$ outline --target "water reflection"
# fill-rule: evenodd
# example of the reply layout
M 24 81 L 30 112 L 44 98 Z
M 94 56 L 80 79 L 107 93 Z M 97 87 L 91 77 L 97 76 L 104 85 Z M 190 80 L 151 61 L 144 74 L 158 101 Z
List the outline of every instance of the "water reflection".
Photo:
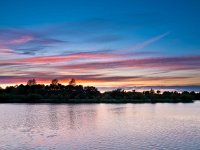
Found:
M 0 104 L 0 149 L 12 150 L 19 149 L 56 149 L 60 150 L 65 149 L 77 149 L 81 150 L 90 149 L 112 149 L 116 150 L 121 149 L 129 150 L 136 149 L 198 149 L 200 146 L 199 138 L 200 140 L 200 108 L 200 103 L 196 103 L 192 104 L 120 104 L 116 105 L 110 104 L 92 104 L 88 105 L 84 104 L 56 105 L 41 104 L 43 105 L 7 104 Z
M 68 108 L 68 113 L 70 129 L 77 130 L 81 128 L 93 128 L 94 130 L 95 126 L 95 122 L 97 113 L 95 107 L 91 109 L 89 109 L 83 105 L 69 105 Z
M 50 129 L 54 130 L 58 130 L 59 128 L 58 120 L 57 113 L 57 107 L 53 105 L 50 105 L 48 106 L 49 108 L 48 114 L 50 122 Z
M 75 120 L 76 118 L 73 105 L 70 105 L 68 111 L 69 117 L 69 121 L 70 129 L 75 129 Z
M 33 114 L 32 110 L 33 112 L 33 107 L 35 106 L 31 105 L 26 105 L 25 110 L 25 121 L 23 125 L 23 127 L 24 127 L 28 130 L 33 129 L 35 125 L 35 123 Z

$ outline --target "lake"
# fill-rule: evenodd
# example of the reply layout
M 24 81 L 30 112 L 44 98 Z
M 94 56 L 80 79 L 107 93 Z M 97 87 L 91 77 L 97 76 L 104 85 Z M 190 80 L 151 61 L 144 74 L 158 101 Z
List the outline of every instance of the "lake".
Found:
M 0 104 L 0 150 L 24 150 L 28 149 L 47 150 L 88 150 L 92 150 L 96 149 L 101 150 L 131 150 L 138 149 L 143 150 L 158 149 L 195 150 L 200 149 L 200 102 L 194 102 L 196 103 L 180 104 L 182 103 L 174 104 L 60 104 L 56 105 L 50 104 Z

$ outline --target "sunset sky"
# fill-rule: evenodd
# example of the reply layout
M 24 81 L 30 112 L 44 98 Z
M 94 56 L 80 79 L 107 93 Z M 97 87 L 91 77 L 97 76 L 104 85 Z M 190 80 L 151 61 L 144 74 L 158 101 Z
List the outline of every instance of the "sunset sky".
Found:
M 102 90 L 121 88 L 128 90 L 135 89 L 147 89 L 152 87 L 156 89 L 187 90 L 200 90 L 200 0 L 95 0 L 15 0 L 0 0 L 0 86 L 5 87 L 9 85 L 24 84 L 30 79 L 35 78 L 37 83 L 48 84 L 55 78 L 59 79 L 60 83 L 67 84 L 72 77 L 76 79 L 79 84 L 95 86 Z

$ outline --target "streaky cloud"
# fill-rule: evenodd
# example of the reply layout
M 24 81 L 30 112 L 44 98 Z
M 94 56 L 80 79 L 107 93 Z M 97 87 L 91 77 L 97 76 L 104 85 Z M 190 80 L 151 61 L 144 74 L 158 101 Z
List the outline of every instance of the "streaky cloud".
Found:
M 96 62 L 82 63 L 67 65 L 58 66 L 58 68 L 67 69 L 73 68 L 82 69 L 96 69 L 123 68 L 145 68 L 143 69 L 152 68 L 158 68 L 166 70 L 178 70 L 176 69 L 185 70 L 196 69 L 200 69 L 200 56 L 185 56 L 183 57 L 162 57 L 150 58 L 134 59 L 114 60 L 112 61 Z
M 49 48 L 58 44 L 67 44 L 69 41 L 62 40 L 57 38 L 51 37 L 41 33 L 38 33 L 38 31 L 33 31 L 22 28 L 14 28 L 14 29 L 7 28 L 5 29 L 0 29 L 0 52 L 3 51 L 2 48 L 3 47 L 11 50 L 10 54 L 16 55 L 20 54 L 21 55 L 25 54 L 26 55 L 33 55 L 38 54 L 36 53 L 45 49 L 45 48 Z
M 130 47 L 119 49 L 121 52 L 121 50 L 124 51 L 130 51 L 139 50 L 144 48 L 149 45 L 162 39 L 168 35 L 170 34 L 170 32 L 166 32 L 162 34 L 151 38 L 147 40 L 136 45 L 134 45 Z
M 65 55 L 61 55 L 45 56 L 31 57 L 27 58 L 23 58 L 7 60 L 0 60 L 0 65 L 3 64 L 23 64 L 30 63 L 34 64 L 43 63 L 53 63 L 72 60 L 90 59 L 99 59 L 112 58 L 119 57 L 122 55 L 116 54 L 95 53 L 91 53 L 87 52 L 83 53 L 79 52 L 81 53 L 76 53 Z
M 53 72 L 45 72 L 39 71 L 41 72 L 27 71 L 23 71 L 25 72 L 21 72 L 21 74 L 17 75 L 0 75 L 0 79 L 3 80 L 2 83 L 14 83 L 15 81 L 15 80 L 24 82 L 25 79 L 25 83 L 28 79 L 34 78 L 38 79 L 40 81 L 46 81 L 50 82 L 50 80 L 56 77 L 57 78 L 60 80 L 70 80 L 70 78 L 75 78 L 80 81 L 83 82 L 116 82 L 137 81 L 146 81 L 165 80 L 178 80 L 187 79 L 191 77 L 177 76 L 179 77 L 167 76 L 164 77 L 160 76 L 151 77 L 147 76 L 108 76 L 105 74 L 75 74 L 63 75 Z

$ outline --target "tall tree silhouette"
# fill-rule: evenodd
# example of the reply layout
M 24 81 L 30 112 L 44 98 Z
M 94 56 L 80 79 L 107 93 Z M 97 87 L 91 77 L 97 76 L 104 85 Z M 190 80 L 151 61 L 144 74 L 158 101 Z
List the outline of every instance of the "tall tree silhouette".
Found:
M 57 79 L 53 79 L 51 82 L 52 85 L 58 85 L 58 81 L 60 80 Z
M 76 82 L 74 78 L 72 78 L 69 83 L 69 85 L 74 86 L 76 86 Z
M 32 85 L 36 85 L 36 80 L 34 79 L 30 80 L 28 80 L 27 85 L 32 86 Z

